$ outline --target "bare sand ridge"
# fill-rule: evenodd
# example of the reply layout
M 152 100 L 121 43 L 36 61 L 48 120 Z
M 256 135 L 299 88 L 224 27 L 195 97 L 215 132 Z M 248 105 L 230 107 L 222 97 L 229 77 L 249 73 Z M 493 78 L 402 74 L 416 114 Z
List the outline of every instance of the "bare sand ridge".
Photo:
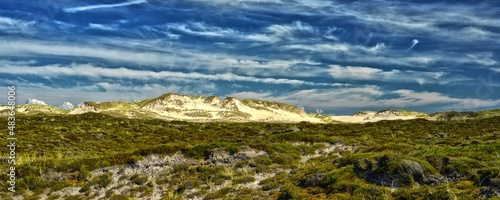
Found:
M 283 103 L 248 99 L 242 100 L 232 97 L 227 97 L 223 100 L 215 96 L 197 96 L 197 97 L 179 94 L 169 93 L 159 97 L 138 102 L 104 102 L 100 103 L 92 102 L 86 102 L 70 110 L 62 110 L 56 107 L 47 105 L 21 105 L 17 110 L 21 113 L 44 112 L 58 114 L 104 113 L 116 116 L 134 118 L 157 118 L 171 120 L 181 120 L 202 122 L 217 121 L 225 121 L 246 122 L 250 121 L 271 122 L 298 123 L 303 121 L 314 123 L 359 123 L 374 122 L 382 120 L 406 120 L 420 118 L 431 119 L 427 114 L 418 112 L 398 110 L 368 111 L 360 111 L 351 116 L 338 116 L 322 115 L 314 113 L 306 113 L 303 109 Z M 0 111 L 4 108 L 0 106 Z

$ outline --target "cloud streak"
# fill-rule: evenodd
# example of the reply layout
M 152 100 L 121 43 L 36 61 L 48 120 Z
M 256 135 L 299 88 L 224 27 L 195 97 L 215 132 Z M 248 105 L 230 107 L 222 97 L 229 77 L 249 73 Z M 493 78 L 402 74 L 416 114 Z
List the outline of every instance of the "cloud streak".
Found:
M 35 67 L 31 66 L 6 66 L 0 69 L 0 73 L 16 75 L 29 75 L 47 77 L 76 76 L 81 76 L 97 78 L 98 77 L 106 77 L 123 79 L 149 80 L 154 79 L 159 80 L 163 79 L 176 80 L 181 80 L 185 79 L 194 80 L 204 79 L 218 81 L 236 81 L 253 82 L 271 84 L 304 85 L 315 86 L 341 86 L 345 84 L 337 83 L 322 83 L 312 82 L 294 79 L 274 78 L 263 78 L 237 75 L 232 73 L 210 74 L 204 74 L 195 72 L 189 73 L 170 71 L 154 71 L 136 70 L 124 68 L 106 68 L 98 67 L 88 64 L 73 64 L 69 66 L 52 65 Z
M 467 78 L 461 77 L 450 77 L 448 73 L 440 71 L 423 71 L 403 70 L 393 69 L 386 71 L 376 68 L 356 66 L 348 66 L 332 65 L 328 71 L 331 76 L 336 80 L 352 80 L 356 81 L 360 80 L 367 81 L 388 82 L 409 83 L 417 83 L 421 85 L 426 84 L 439 84 L 443 85 L 452 83 L 453 82 L 470 81 L 472 80 Z
M 201 52 L 197 50 L 178 48 L 174 47 L 161 49 L 155 46 L 160 44 L 150 44 L 119 40 L 113 42 L 108 46 L 116 46 L 113 48 L 102 46 L 81 45 L 77 46 L 69 44 L 29 41 L 22 41 L 0 42 L 0 54 L 23 58 L 28 57 L 72 57 L 75 59 L 79 59 L 83 57 L 103 59 L 111 63 L 148 65 L 152 68 L 168 67 L 175 69 L 185 68 L 189 66 L 190 70 L 203 70 L 220 73 L 227 72 L 231 72 L 248 75 L 275 76 L 273 75 L 288 76 L 293 75 L 297 77 L 309 77 L 323 73 L 320 69 L 310 69 L 305 72 L 301 70 L 308 66 L 318 66 L 320 63 L 308 60 L 288 60 L 274 59 L 270 60 L 252 56 L 241 56 L 237 57 L 230 54 L 223 54 L 207 52 Z M 122 48 L 117 48 L 116 45 L 123 45 L 131 48 L 144 49 L 150 48 L 150 51 L 139 51 Z M 302 73 L 291 73 L 295 71 Z
M 420 92 L 412 90 L 404 90 L 388 91 L 376 86 L 362 86 L 360 87 L 339 88 L 331 89 L 319 89 L 299 90 L 282 94 L 276 94 L 272 92 L 237 92 L 229 95 L 241 98 L 248 98 L 257 97 L 262 99 L 285 102 L 294 105 L 303 105 L 307 108 L 311 109 L 319 107 L 330 110 L 348 109 L 352 110 L 367 109 L 407 108 L 416 108 L 424 106 L 433 106 L 452 105 L 448 107 L 462 107 L 467 104 L 467 109 L 475 109 L 500 105 L 500 100 L 491 99 L 458 98 L 436 92 L 428 92 L 426 91 Z
M 412 45 L 405 51 L 407 52 L 413 49 L 416 45 L 417 43 L 418 45 L 419 41 L 420 40 L 414 39 L 412 41 Z
M 62 10 L 65 12 L 70 13 L 74 13 L 78 12 L 91 10 L 98 9 L 111 8 L 120 7 L 138 4 L 147 3 L 147 0 L 134 0 L 136 1 L 131 1 L 122 3 L 112 4 L 103 4 L 86 6 L 78 7 L 66 8 Z

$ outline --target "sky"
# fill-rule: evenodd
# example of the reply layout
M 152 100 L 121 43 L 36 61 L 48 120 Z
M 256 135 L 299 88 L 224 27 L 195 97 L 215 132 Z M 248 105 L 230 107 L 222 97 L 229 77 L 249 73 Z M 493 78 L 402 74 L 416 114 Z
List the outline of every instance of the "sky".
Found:
M 360 110 L 405 109 L 424 112 L 479 110 L 500 108 L 500 2 L 495 0 L 476 1 L 378 0 L 369 1 L 345 0 L 138 0 L 125 1 L 105 0 L 76 1 L 72 0 L 50 0 L 32 1 L 2 0 L 0 4 L 0 86 L 16 85 L 18 104 L 34 98 L 56 106 L 69 102 L 77 104 L 87 101 L 137 101 L 171 92 L 192 95 L 247 98 L 282 102 L 301 107 L 307 111 L 338 115 L 351 114 Z M 7 103 L 7 97 L 0 99 L 1 104 Z

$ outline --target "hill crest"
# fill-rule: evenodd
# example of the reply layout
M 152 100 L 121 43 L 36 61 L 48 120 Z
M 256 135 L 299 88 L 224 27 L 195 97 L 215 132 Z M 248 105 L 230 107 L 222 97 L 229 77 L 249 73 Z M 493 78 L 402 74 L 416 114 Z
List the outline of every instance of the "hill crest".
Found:
M 50 105 L 30 104 L 18 105 L 16 109 L 18 113 L 25 114 L 39 114 L 37 113 L 70 115 L 88 113 L 102 113 L 117 117 L 174 120 L 178 120 L 204 122 L 219 121 L 238 122 L 273 122 L 294 123 L 304 121 L 314 123 L 360 123 L 373 122 L 383 120 L 404 120 L 420 118 L 430 120 L 451 120 L 481 118 L 500 115 L 500 110 L 483 111 L 475 112 L 457 112 L 451 111 L 428 114 L 426 113 L 406 110 L 388 109 L 377 111 L 359 111 L 350 116 L 338 116 L 324 115 L 317 113 L 308 113 L 301 108 L 291 105 L 279 102 L 251 99 L 240 100 L 235 97 L 227 97 L 223 99 L 216 96 L 191 96 L 183 94 L 168 93 L 157 97 L 134 102 L 117 101 L 99 102 L 90 101 L 82 103 L 70 109 L 63 109 Z M 6 112 L 0 104 L 0 114 Z

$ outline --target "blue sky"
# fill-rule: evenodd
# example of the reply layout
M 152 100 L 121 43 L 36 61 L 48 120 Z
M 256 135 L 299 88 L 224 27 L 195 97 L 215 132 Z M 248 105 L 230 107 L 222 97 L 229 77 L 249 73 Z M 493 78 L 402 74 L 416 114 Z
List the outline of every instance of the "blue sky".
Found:
M 349 114 L 359 110 L 406 109 L 428 112 L 444 110 L 476 110 L 498 108 L 500 103 L 500 2 L 494 0 L 484 1 L 412 1 L 300 0 L 174 0 L 170 1 L 148 0 L 118 1 L 105 0 L 83 1 L 61 0 L 25 1 L 3 0 L 0 4 L 0 85 L 17 85 L 20 102 L 33 97 L 57 106 L 66 101 L 76 104 L 86 101 L 140 100 L 171 92 L 195 95 L 235 96 L 242 99 L 248 98 L 278 101 L 300 106 L 311 112 L 321 109 L 324 113 Z

